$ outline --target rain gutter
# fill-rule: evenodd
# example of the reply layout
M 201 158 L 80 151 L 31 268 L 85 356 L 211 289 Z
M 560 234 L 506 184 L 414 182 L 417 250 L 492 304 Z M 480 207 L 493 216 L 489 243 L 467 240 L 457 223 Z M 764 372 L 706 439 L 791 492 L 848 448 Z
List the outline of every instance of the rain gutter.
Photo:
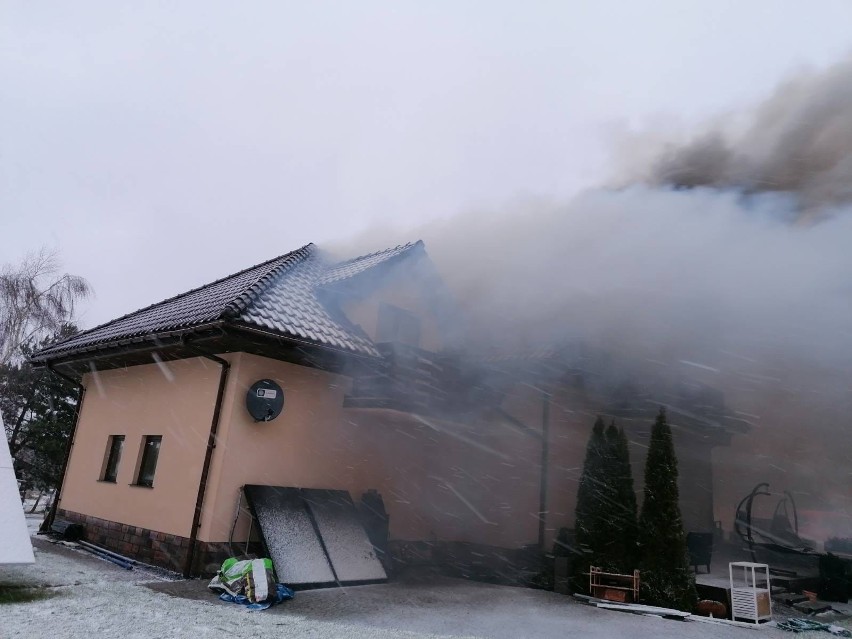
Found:
M 542 389 L 541 394 L 542 407 L 541 420 L 541 430 L 537 431 L 527 426 L 500 406 L 496 407 L 496 411 L 511 425 L 526 435 L 541 442 L 540 457 L 539 504 L 537 516 L 539 521 L 538 530 L 538 544 L 542 551 L 545 552 L 546 523 L 548 511 L 547 503 L 548 495 L 549 455 L 549 434 L 551 394 Z
M 199 355 L 220 364 L 221 370 L 219 382 L 203 466 L 200 478 L 189 541 L 189 547 L 184 565 L 183 574 L 184 578 L 192 577 L 193 567 L 198 549 L 198 534 L 202 512 L 202 508 L 206 491 L 212 457 L 216 444 L 217 435 L 225 389 L 230 365 L 228 361 L 215 355 L 199 353 Z
M 117 355 L 132 354 L 174 346 L 183 345 L 188 335 L 194 336 L 196 341 L 200 341 L 196 334 L 204 330 L 216 328 L 221 331 L 213 337 L 219 337 L 222 333 L 222 321 L 216 321 L 181 329 L 143 335 L 111 341 L 106 341 L 82 347 L 78 349 L 72 348 L 35 356 L 29 360 L 35 368 L 47 367 L 51 369 L 51 362 L 55 365 L 64 365 L 73 364 L 80 361 L 88 361 L 113 357 Z
M 549 448 L 550 394 L 543 390 L 541 396 L 542 400 L 541 447 L 540 472 L 539 518 L 538 537 L 538 544 L 543 553 L 545 550 L 545 537 L 547 513 L 547 508 Z

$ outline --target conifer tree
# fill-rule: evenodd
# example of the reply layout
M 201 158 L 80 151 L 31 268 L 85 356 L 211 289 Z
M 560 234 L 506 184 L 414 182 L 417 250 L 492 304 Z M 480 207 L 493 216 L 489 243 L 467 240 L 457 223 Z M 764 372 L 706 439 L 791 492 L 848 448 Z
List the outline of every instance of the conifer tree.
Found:
M 697 602 L 694 577 L 689 566 L 685 536 L 679 504 L 677 459 L 675 454 L 671 429 L 667 423 L 665 410 L 661 407 L 652 430 L 645 468 L 645 484 L 639 531 L 641 562 L 641 596 L 647 603 L 691 612 Z
M 606 491 L 603 480 L 606 462 L 606 448 L 605 425 L 602 418 L 598 417 L 593 427 L 588 443 L 581 477 L 578 489 L 575 513 L 575 539 L 577 552 L 572 563 L 573 583 L 573 590 L 584 592 L 588 591 L 588 579 L 585 575 L 588 571 L 590 565 L 599 565 L 601 557 L 601 536 L 604 532 L 604 519 L 601 506 L 603 496 Z
M 637 504 L 629 456 L 629 449 L 627 437 L 623 429 L 618 429 L 612 421 L 606 432 L 606 441 L 608 452 L 608 484 L 611 494 L 607 531 L 605 538 L 607 546 L 604 550 L 609 567 L 619 572 L 629 573 L 638 567 L 638 537 Z
M 55 487 L 60 479 L 66 446 L 76 415 L 78 390 L 66 380 L 48 371 L 37 371 L 27 360 L 18 363 L 0 364 L 0 409 L 7 430 L 5 434 L 18 479 L 23 490 L 34 488 L 45 491 Z M 23 356 L 28 357 L 36 350 L 76 334 L 77 327 L 68 323 L 59 332 L 35 345 L 24 345 L 21 350 Z

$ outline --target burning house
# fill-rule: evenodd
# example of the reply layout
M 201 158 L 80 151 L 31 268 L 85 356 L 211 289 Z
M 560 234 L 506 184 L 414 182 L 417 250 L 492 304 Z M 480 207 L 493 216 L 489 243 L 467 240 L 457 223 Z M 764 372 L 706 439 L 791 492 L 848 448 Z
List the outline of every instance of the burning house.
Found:
M 237 547 L 250 547 L 259 536 L 242 498 L 243 486 L 275 486 L 346 491 L 354 498 L 379 493 L 387 514 L 386 551 L 396 562 L 425 561 L 466 566 L 464 574 L 502 570 L 508 558 L 550 548 L 560 527 L 571 527 L 586 438 L 595 414 L 610 415 L 628 430 L 638 469 L 653 414 L 664 403 L 675 417 L 686 530 L 708 532 L 714 528 L 711 450 L 728 444 L 733 424 L 725 422 L 724 399 L 701 385 L 681 383 L 655 395 L 642 386 L 612 384 L 608 357 L 577 346 L 514 350 L 466 348 L 471 339 L 462 315 L 434 268 L 421 241 L 343 261 L 332 260 L 312 244 L 81 333 L 36 353 L 32 362 L 78 381 L 84 391 L 63 481 L 51 516 L 82 524 L 89 539 L 115 551 L 191 575 L 208 573 Z

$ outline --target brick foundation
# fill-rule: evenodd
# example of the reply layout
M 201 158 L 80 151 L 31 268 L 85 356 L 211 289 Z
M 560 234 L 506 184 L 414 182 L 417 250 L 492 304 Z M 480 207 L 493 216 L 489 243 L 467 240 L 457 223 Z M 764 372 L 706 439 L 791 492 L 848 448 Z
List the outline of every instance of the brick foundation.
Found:
M 59 509 L 56 517 L 80 524 L 85 528 L 85 540 L 136 560 L 179 572 L 183 570 L 189 547 L 188 538 L 155 531 L 70 511 Z
M 438 567 L 451 576 L 515 585 L 526 585 L 539 569 L 540 555 L 536 549 L 502 549 L 468 543 L 391 541 L 388 548 L 392 561 L 385 565 L 392 572 L 408 566 L 427 565 Z M 182 573 L 189 549 L 189 538 L 155 531 L 65 510 L 60 508 L 57 512 L 58 518 L 81 524 L 85 530 L 85 540 L 139 561 Z M 192 576 L 211 577 L 216 573 L 224 560 L 232 556 L 227 542 L 199 542 L 192 570 Z M 238 556 L 259 557 L 263 556 L 262 543 L 253 540 L 246 548 L 245 542 L 235 542 L 234 549 Z
M 151 530 L 62 509 L 57 510 L 58 518 L 81 524 L 85 530 L 85 539 L 92 543 L 139 561 L 182 573 L 189 550 L 189 538 Z M 199 541 L 192 571 L 193 576 L 214 576 L 224 560 L 231 556 L 227 542 L 205 542 Z M 263 553 L 259 542 L 251 542 L 248 547 L 248 551 L 258 557 Z M 235 543 L 235 551 L 242 552 L 245 548 L 245 543 Z

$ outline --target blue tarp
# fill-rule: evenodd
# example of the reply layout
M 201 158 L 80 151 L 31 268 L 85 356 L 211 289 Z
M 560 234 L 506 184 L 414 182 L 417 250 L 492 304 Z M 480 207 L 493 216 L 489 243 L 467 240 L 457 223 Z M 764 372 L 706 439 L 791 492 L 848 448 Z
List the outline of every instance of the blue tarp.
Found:
M 244 595 L 232 595 L 226 592 L 220 594 L 219 599 L 223 601 L 243 605 L 249 610 L 264 610 L 275 604 L 282 603 L 280 602 L 294 598 L 294 591 L 279 582 L 276 586 L 276 592 L 274 597 L 262 603 L 253 603 Z

